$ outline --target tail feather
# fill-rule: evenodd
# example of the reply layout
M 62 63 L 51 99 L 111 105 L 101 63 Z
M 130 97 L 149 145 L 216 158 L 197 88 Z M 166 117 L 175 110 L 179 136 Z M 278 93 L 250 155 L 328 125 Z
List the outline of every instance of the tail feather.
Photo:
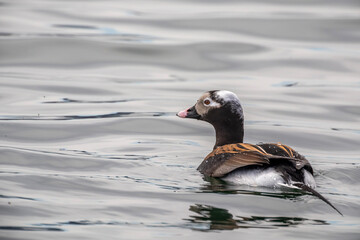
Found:
M 321 194 L 310 187 L 302 183 L 294 183 L 293 185 L 297 187 L 298 187 L 304 191 L 312 193 L 312 194 L 320 199 L 326 203 L 339 213 L 339 214 L 343 216 L 343 214 L 331 203 L 324 197 Z

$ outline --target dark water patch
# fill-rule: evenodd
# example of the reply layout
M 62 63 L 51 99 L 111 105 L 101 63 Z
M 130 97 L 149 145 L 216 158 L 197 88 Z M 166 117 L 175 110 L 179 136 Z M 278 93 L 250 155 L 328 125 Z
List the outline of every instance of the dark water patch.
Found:
M 305 82 L 299 83 L 297 87 L 302 88 L 306 88 L 313 89 L 313 88 L 317 89 L 321 89 L 326 88 L 326 89 L 334 91 L 333 89 L 340 88 L 352 88 L 352 89 L 360 87 L 360 84 L 357 82 L 344 83 L 340 85 L 340 84 L 336 82 L 326 81 L 315 81 L 313 82 Z M 344 71 L 344 72 L 348 71 L 348 68 L 343 65 L 336 65 L 336 63 L 332 63 L 327 66 L 332 67 L 336 68 L 334 69 L 329 71 Z M 300 92 L 296 93 L 296 92 L 289 93 L 290 94 L 305 96 L 306 94 L 311 95 L 309 94 L 315 95 L 312 97 L 316 98 L 315 94 L 310 92 Z M 326 61 L 322 66 L 326 66 L 327 65 Z M 272 86 L 279 86 L 279 84 L 275 84 Z M 284 81 L 285 84 L 288 81 Z M 318 93 L 320 97 L 320 95 L 318 92 L 317 95 Z
M 45 101 L 41 103 L 49 104 L 66 103 L 89 103 L 93 104 L 114 103 L 121 103 L 133 101 L 137 101 L 133 99 L 114 100 L 105 100 L 101 101 L 91 100 L 79 100 L 68 98 L 62 98 L 61 100 L 57 101 Z
M 0 230 L 4 230 L 21 231 L 53 231 L 60 232 L 64 231 L 64 230 L 60 228 L 46 227 L 31 227 L 13 226 L 0 226 Z
M 356 134 L 360 134 L 360 130 L 356 129 L 350 129 L 342 128 L 338 128 L 332 127 L 334 128 L 329 128 L 334 131 L 348 132 Z
M 44 223 L 38 224 L 35 225 L 46 226 L 55 226 L 72 225 L 120 225 L 120 222 L 111 221 L 111 222 L 96 221 L 84 220 L 79 220 L 77 221 L 73 221 L 61 222 L 53 224 L 48 224 Z
M 78 25 L 62 24 L 55 24 L 51 26 L 54 26 L 52 27 L 61 28 L 68 28 L 83 29 L 98 29 L 97 27 L 86 25 Z
M 278 87 L 293 87 L 298 85 L 298 82 L 290 81 L 284 81 L 279 83 L 273 84 L 273 86 Z
M 15 199 L 27 200 L 34 201 L 38 201 L 37 199 L 33 198 L 24 197 L 18 196 L 13 196 L 1 195 L 0 193 L 0 198 L 4 198 Z
M 89 119 L 110 118 L 131 117 L 144 117 L 149 116 L 158 117 L 168 115 L 175 115 L 175 113 L 153 112 L 147 112 L 149 113 L 141 112 L 116 112 L 114 113 L 103 114 L 91 115 L 80 115 L 58 116 L 44 116 L 39 114 L 38 116 L 0 116 L 0 120 L 10 121 L 19 120 L 32 120 L 30 121 L 39 120 L 70 120 Z
M 0 37 L 4 37 L 13 36 L 13 34 L 12 33 L 0 32 Z

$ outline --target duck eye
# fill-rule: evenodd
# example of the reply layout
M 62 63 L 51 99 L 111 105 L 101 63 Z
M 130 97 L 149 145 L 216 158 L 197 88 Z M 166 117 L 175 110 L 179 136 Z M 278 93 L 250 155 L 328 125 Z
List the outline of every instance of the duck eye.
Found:
M 204 99 L 204 104 L 207 105 L 209 105 L 211 103 L 210 100 L 206 99 L 205 101 Z

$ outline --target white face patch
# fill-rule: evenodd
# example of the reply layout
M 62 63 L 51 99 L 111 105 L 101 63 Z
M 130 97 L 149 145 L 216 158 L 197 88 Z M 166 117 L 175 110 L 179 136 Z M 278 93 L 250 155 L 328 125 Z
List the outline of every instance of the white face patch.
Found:
M 224 100 L 226 102 L 231 102 L 233 101 L 240 102 L 237 96 L 232 92 L 224 90 L 219 90 L 221 91 L 217 91 L 216 94 L 219 98 Z
M 239 97 L 238 99 L 237 95 L 232 92 L 224 90 L 220 90 L 215 93 L 218 99 L 220 99 L 224 101 L 225 103 L 229 103 L 231 107 L 233 113 L 235 113 L 239 116 L 243 116 L 243 111 L 240 102 Z
M 209 107 L 220 107 L 221 105 L 221 104 L 216 102 L 211 99 L 211 98 L 208 97 L 203 100 L 203 105 Z
M 209 110 L 216 108 L 220 108 L 221 106 L 221 104 L 212 99 L 208 91 L 200 97 L 195 105 L 195 108 L 197 112 L 199 115 L 204 116 L 207 114 Z

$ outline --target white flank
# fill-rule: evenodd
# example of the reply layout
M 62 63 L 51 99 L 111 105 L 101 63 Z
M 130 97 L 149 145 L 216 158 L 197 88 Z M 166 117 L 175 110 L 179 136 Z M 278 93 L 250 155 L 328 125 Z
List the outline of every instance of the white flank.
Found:
M 223 180 L 234 183 L 238 184 L 242 184 L 252 186 L 274 187 L 278 187 L 285 183 L 285 182 L 279 173 L 272 168 L 269 168 L 265 170 L 256 169 L 250 170 L 242 170 L 240 169 L 229 174 L 226 177 L 222 178 Z
M 291 187 L 293 182 L 288 185 L 281 176 L 279 172 L 275 171 L 272 167 L 264 170 L 259 169 L 245 170 L 240 169 L 230 173 L 225 177 L 221 179 L 232 183 L 253 186 L 271 187 L 273 188 L 280 187 L 284 186 Z M 314 177 L 307 170 L 303 170 L 304 174 L 304 184 L 314 189 L 316 187 L 316 183 Z

